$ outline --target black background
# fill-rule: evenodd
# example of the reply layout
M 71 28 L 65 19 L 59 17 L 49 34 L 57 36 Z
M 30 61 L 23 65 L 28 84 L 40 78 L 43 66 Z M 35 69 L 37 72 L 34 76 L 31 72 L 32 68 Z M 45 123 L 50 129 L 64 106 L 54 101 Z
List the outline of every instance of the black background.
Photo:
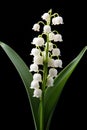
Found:
M 77 55 L 86 44 L 87 46 L 87 12 L 86 1 L 84 0 L 82 2 L 73 0 L 69 1 L 62 0 L 34 1 L 33 0 L 28 2 L 23 1 L 19 3 L 15 1 L 10 2 L 6 2 L 0 3 L 0 41 L 2 41 L 9 45 L 21 56 L 28 66 L 29 66 L 32 61 L 32 60 L 29 54 L 31 49 L 31 42 L 36 33 L 33 32 L 32 29 L 33 24 L 39 20 L 42 14 L 52 8 L 53 12 L 57 12 L 63 17 L 64 21 L 64 25 L 63 25 L 59 27 L 58 28 L 63 37 L 64 42 L 59 45 L 61 50 L 61 57 L 63 61 L 63 67 L 65 67 L 71 60 L 77 56 Z M 25 89 L 19 76 L 17 72 L 11 62 L 1 48 L 0 49 L 0 119 L 1 117 L 0 125 L 2 124 L 3 128 L 7 127 L 6 129 L 14 129 L 20 128 L 18 129 L 30 130 L 28 129 L 34 130 L 34 128 L 32 116 Z M 86 129 L 86 124 L 87 110 L 86 112 L 87 106 L 86 108 L 87 101 L 86 90 L 87 84 L 86 79 L 87 81 L 87 51 L 70 78 L 67 83 L 63 91 L 58 104 L 56 108 L 53 116 L 51 125 L 50 130 L 57 130 L 67 129 L 71 130 L 72 128 L 75 129 L 80 129 L 78 128 Z

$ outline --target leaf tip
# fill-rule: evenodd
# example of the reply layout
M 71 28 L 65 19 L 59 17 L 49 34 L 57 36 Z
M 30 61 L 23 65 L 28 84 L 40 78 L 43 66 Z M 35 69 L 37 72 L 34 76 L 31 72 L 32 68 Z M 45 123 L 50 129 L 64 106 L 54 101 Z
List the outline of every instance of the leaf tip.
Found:
M 2 48 L 5 44 L 4 43 L 0 41 L 0 45 Z
M 87 51 L 87 46 L 85 46 L 85 47 Z

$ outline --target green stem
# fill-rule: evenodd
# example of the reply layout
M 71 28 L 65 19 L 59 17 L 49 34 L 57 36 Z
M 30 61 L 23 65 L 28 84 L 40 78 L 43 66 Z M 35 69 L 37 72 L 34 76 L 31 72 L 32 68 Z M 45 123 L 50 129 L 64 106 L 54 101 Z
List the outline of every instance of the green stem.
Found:
M 43 77 L 42 90 L 42 96 L 40 100 L 40 130 L 44 130 L 44 94 L 46 86 L 47 79 L 48 67 L 48 53 L 49 43 L 49 39 L 47 34 L 47 45 L 45 49 L 46 56 L 45 56 L 44 60 L 43 73 Z
M 43 76 L 42 89 L 42 96 L 40 100 L 40 130 L 44 130 L 44 95 L 47 81 L 48 67 L 48 58 L 49 44 L 49 34 L 47 34 L 46 37 L 47 41 L 47 45 L 45 49 L 45 54 L 44 61 L 43 65 L 44 63 L 43 68 Z M 48 24 L 46 25 L 50 25 L 50 21 L 46 23 Z M 52 12 L 53 11 L 50 11 L 50 17 Z
M 43 114 L 44 116 L 43 111 L 43 107 L 44 109 L 43 104 L 43 100 L 44 102 L 43 97 L 42 95 L 40 102 L 40 130 L 44 130 L 44 125 L 43 118 L 44 120 Z

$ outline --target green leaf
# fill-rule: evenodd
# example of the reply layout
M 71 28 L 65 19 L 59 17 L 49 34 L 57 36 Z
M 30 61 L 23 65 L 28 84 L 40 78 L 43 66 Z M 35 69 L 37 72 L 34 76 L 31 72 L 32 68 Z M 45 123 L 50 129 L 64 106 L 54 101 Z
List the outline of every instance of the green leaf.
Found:
M 87 49 L 87 46 L 82 49 L 82 50 L 75 59 L 71 62 L 59 73 L 57 78 L 56 78 L 54 82 L 54 86 L 50 88 L 47 88 L 46 92 L 45 93 L 44 105 L 45 111 L 44 110 L 45 120 L 44 118 L 45 122 L 45 129 L 48 130 L 49 130 L 49 127 L 53 113 L 57 103 L 60 97 L 62 91 L 65 85 L 65 84 L 72 73 L 79 62 Z
M 35 127 L 36 130 L 39 128 L 37 128 L 38 124 L 38 114 L 37 113 L 39 104 L 39 100 L 35 98 L 31 97 L 33 96 L 33 91 L 34 90 L 30 89 L 30 84 L 32 80 L 32 75 L 29 71 L 29 68 L 27 66 L 17 53 L 10 47 L 2 42 L 0 42 L 0 45 L 3 49 L 7 55 L 14 65 L 18 72 L 23 82 L 27 93 L 31 108 L 33 116 Z

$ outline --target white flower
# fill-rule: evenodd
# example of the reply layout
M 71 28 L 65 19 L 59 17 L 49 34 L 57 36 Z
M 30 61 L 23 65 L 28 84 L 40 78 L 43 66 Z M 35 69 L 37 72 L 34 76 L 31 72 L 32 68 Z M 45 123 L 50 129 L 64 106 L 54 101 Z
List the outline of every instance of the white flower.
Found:
M 42 80 L 41 74 L 37 73 L 36 72 L 33 76 L 33 80 L 35 80 L 39 82 L 43 81 Z
M 53 43 L 49 42 L 49 51 L 52 51 L 53 47 Z
M 41 37 L 36 37 L 35 39 L 34 37 L 32 44 L 36 45 L 37 46 L 43 46 L 44 44 L 44 39 Z
M 31 64 L 30 67 L 30 72 L 35 71 L 33 72 L 38 72 L 38 65 L 34 64 Z
M 51 27 L 49 25 L 45 25 L 43 29 L 43 32 L 46 33 L 50 33 L 51 31 Z
M 54 66 L 57 67 L 62 68 L 62 60 L 58 59 L 54 61 Z
M 34 64 L 41 65 L 43 65 L 43 57 L 41 56 L 34 56 L 34 61 L 33 59 Z
M 34 24 L 32 29 L 35 31 L 40 31 L 40 26 L 37 22 L 36 24 Z
M 49 58 L 48 61 L 48 67 L 54 67 L 54 59 Z
M 50 16 L 49 13 L 45 13 L 42 15 L 42 19 L 46 21 L 49 21 L 50 20 Z
M 49 34 L 49 38 L 50 42 L 52 40 L 54 40 L 54 34 L 55 33 L 51 32 Z
M 41 85 L 44 83 L 46 86 L 47 87 L 53 87 L 54 85 L 54 80 L 57 76 L 58 73 L 57 68 L 57 67 L 62 68 L 62 60 L 58 58 L 60 58 L 60 53 L 61 53 L 59 48 L 53 43 L 56 42 L 61 42 L 63 41 L 62 37 L 63 36 L 56 31 L 57 30 L 51 31 L 51 25 L 56 25 L 63 24 L 63 18 L 59 16 L 56 16 L 57 12 L 56 14 L 52 14 L 52 10 L 49 10 L 48 13 L 45 13 L 41 16 L 42 20 L 37 23 L 34 24 L 32 28 L 34 31 L 38 31 L 39 32 L 41 28 L 40 23 L 42 23 L 43 24 L 42 33 L 37 36 L 34 38 L 33 39 L 31 43 L 32 45 L 33 43 L 34 47 L 31 51 L 30 55 L 33 55 L 33 64 L 30 65 L 30 72 L 34 72 L 33 75 L 33 80 L 32 80 L 30 88 L 33 89 L 33 97 L 40 98 L 42 97 L 43 99 L 43 89 Z M 44 73 L 46 73 L 46 76 L 39 72 L 42 71 Z M 44 78 L 46 78 L 45 82 L 44 79 Z M 45 69 L 44 71 L 44 67 L 45 65 Z M 44 89 L 46 89 L 45 87 Z M 39 70 L 40 69 L 42 70 Z
M 49 71 L 49 76 L 52 77 L 56 77 L 57 75 L 57 70 L 55 68 L 51 68 Z
M 40 89 L 35 89 L 33 95 L 33 97 L 40 98 L 42 94 L 42 90 Z
M 57 17 L 52 18 L 52 24 L 55 25 L 63 24 L 63 18 L 59 16 Z
M 49 51 L 52 51 L 53 47 L 53 43 L 49 42 L 48 45 L 49 43 Z M 46 45 L 47 48 L 47 41 L 45 45 Z
M 48 87 L 52 87 L 53 85 L 54 79 L 52 77 L 48 77 L 47 81 L 47 85 Z
M 59 56 L 60 54 L 60 49 L 58 48 L 54 48 L 52 51 L 52 55 L 55 56 Z
M 33 48 L 31 51 L 30 55 L 37 56 L 41 55 L 40 54 L 40 50 L 36 48 Z
M 63 41 L 62 36 L 61 34 L 55 34 L 54 37 L 54 41 L 57 42 L 57 41 L 62 42 Z
M 33 89 L 37 89 L 41 86 L 39 86 L 39 82 L 35 80 L 34 79 L 31 83 L 31 87 L 29 88 Z

